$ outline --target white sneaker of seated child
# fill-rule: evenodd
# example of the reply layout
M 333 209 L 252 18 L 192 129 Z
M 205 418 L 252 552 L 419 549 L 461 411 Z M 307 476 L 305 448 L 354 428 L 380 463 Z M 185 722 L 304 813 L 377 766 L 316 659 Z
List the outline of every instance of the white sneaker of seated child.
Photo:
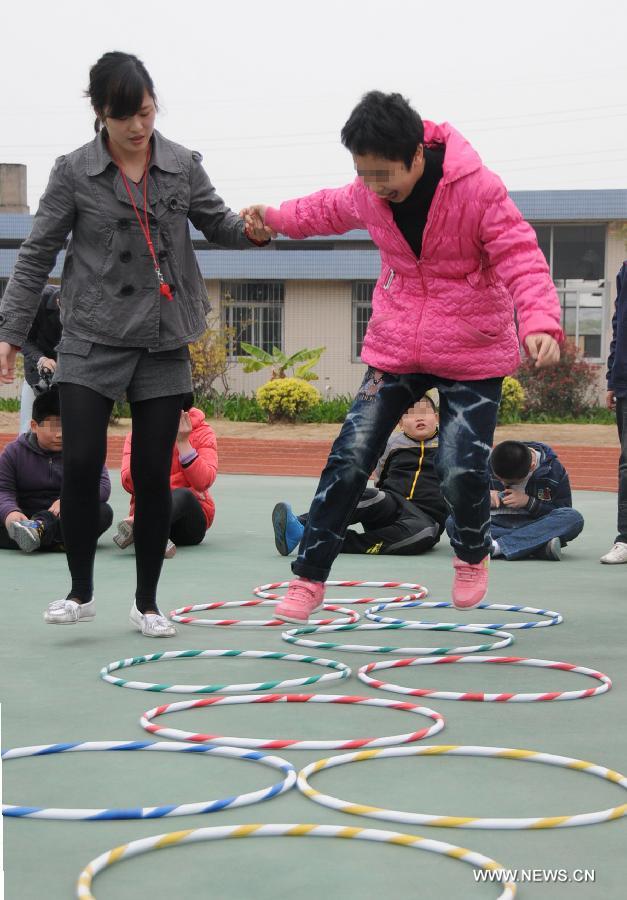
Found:
M 609 551 L 600 558 L 600 562 L 604 564 L 620 564 L 627 563 L 627 543 L 617 541 Z
M 156 614 L 143 614 L 138 610 L 134 601 L 131 607 L 129 618 L 130 623 L 145 636 L 156 638 L 164 638 L 176 636 L 177 632 L 175 625 L 160 613 Z

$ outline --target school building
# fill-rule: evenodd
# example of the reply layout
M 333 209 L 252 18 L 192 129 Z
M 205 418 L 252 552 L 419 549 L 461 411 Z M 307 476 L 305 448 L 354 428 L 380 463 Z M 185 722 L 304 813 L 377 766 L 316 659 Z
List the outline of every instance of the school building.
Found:
M 353 231 L 344 235 L 295 241 L 280 237 L 268 247 L 243 252 L 223 250 L 209 245 L 202 234 L 190 226 L 193 243 L 215 314 L 234 331 L 230 352 L 233 362 L 227 376 L 229 390 L 250 393 L 268 378 L 268 370 L 246 375 L 237 362 L 241 340 L 271 350 L 274 345 L 289 354 L 306 347 L 327 347 L 316 369 L 320 378 L 316 386 L 327 395 L 353 393 L 361 381 L 363 366 L 358 357 L 369 317 L 372 291 L 380 270 L 379 254 L 366 231 Z M 627 253 L 627 190 L 562 190 L 558 191 L 513 191 L 511 196 L 525 218 L 535 227 L 540 247 L 547 258 L 560 299 L 564 331 L 578 344 L 586 360 L 599 366 L 599 393 L 604 392 L 604 375 L 611 334 L 616 275 Z M 5 289 L 21 245 L 32 227 L 32 216 L 24 212 L 3 212 L 0 206 L 0 296 Z M 61 250 L 50 280 L 60 280 L 64 254 Z

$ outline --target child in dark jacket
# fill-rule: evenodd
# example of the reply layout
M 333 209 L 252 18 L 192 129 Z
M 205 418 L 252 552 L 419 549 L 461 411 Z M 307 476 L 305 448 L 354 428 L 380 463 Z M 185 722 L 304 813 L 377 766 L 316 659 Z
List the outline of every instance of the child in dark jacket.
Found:
M 62 436 L 58 393 L 55 387 L 35 398 L 30 431 L 7 445 L 0 456 L 0 549 L 19 549 L 26 552 L 42 549 L 56 548 L 63 543 L 62 519 L 60 505 L 62 474 Z M 103 467 L 100 480 L 99 535 L 110 527 L 113 516 L 112 508 L 106 503 L 110 495 L 111 487 L 108 471 Z
M 491 532 L 493 540 L 492 557 L 501 557 L 510 560 L 532 557 L 557 561 L 561 560 L 561 549 L 582 531 L 584 523 L 582 515 L 572 508 L 572 497 L 568 474 L 553 450 L 545 444 L 538 442 L 504 441 L 494 447 L 490 459 Z
M 350 524 L 361 523 L 365 531 L 347 530 L 340 552 L 390 555 L 415 555 L 425 552 L 438 542 L 443 531 L 447 512 L 435 466 L 438 444 L 438 421 L 437 410 L 432 398 L 427 395 L 403 414 L 399 424 L 401 431 L 392 435 L 374 473 L 375 487 L 365 489 L 350 520 Z M 277 550 L 283 555 L 288 555 L 300 542 L 307 519 L 306 514 L 296 517 L 287 503 L 279 503 L 274 508 L 272 518 Z

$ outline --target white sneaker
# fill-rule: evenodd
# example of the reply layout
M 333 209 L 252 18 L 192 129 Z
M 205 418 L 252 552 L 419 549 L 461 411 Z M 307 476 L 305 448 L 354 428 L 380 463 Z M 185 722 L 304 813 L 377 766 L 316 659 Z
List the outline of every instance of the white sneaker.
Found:
M 117 524 L 117 534 L 113 536 L 113 542 L 117 545 L 119 549 L 123 550 L 134 543 L 134 525 L 133 521 L 123 520 Z
M 608 552 L 600 558 L 600 562 L 604 564 L 618 564 L 627 563 L 627 543 L 621 542 L 616 542 Z
M 172 559 L 176 554 L 177 549 L 175 544 L 169 539 L 168 539 L 164 554 L 164 559 Z
M 85 622 L 92 621 L 95 617 L 95 599 L 93 596 L 90 602 L 84 604 L 80 604 L 74 600 L 68 599 L 62 599 L 51 602 L 43 614 L 44 621 L 49 624 L 75 624 L 78 622 Z
M 167 619 L 161 614 L 156 615 L 154 614 L 143 615 L 137 608 L 135 602 L 133 602 L 129 616 L 129 620 L 133 626 L 145 636 L 157 638 L 164 638 L 176 636 L 177 631 L 175 625 Z

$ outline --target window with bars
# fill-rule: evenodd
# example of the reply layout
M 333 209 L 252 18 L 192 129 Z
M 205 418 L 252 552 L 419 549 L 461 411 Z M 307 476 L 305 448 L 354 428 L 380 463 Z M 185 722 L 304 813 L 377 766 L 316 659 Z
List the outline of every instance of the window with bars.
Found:
M 352 347 L 351 358 L 352 362 L 359 362 L 364 338 L 372 310 L 372 296 L 376 281 L 359 281 L 352 284 Z
M 539 225 L 535 227 L 539 245 L 546 258 L 559 296 L 562 313 L 562 326 L 566 336 L 575 342 L 585 358 L 591 361 L 603 360 L 607 354 L 604 344 L 607 289 L 604 278 L 606 230 L 606 225 Z
M 275 346 L 283 351 L 283 320 L 284 282 L 223 282 L 221 286 L 222 307 L 225 325 L 233 332 L 229 340 L 229 356 L 233 358 L 243 354 L 241 347 L 242 342 L 255 345 L 270 353 Z

